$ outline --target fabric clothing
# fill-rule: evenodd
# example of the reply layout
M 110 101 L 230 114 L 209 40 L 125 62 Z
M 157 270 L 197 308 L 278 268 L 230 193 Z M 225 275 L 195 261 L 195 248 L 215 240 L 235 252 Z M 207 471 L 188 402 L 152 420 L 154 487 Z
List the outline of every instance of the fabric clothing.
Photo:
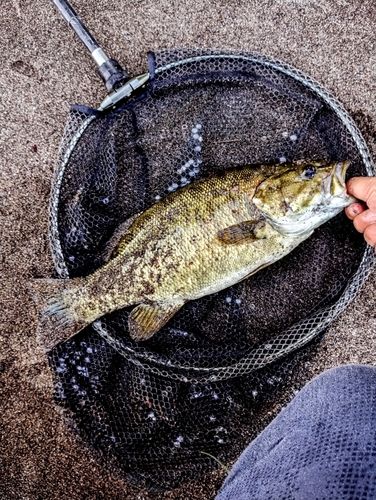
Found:
M 303 388 L 291 402 L 245 450 L 234 465 L 215 500 L 372 500 L 376 499 L 376 367 L 361 365 L 350 365 L 332 369 L 315 378 Z

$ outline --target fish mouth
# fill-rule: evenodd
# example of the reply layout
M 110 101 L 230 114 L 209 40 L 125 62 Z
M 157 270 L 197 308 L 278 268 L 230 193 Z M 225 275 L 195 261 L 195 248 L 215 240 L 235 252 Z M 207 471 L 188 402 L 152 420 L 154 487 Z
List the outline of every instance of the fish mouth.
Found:
M 350 161 L 344 161 L 335 163 L 331 171 L 327 177 L 323 179 L 322 183 L 323 193 L 324 197 L 331 205 L 336 204 L 336 205 L 345 207 L 357 200 L 348 194 L 346 188 L 346 173 L 348 168 L 350 164 Z
M 344 161 L 346 162 L 341 162 L 336 164 L 334 168 L 335 169 L 335 173 L 337 180 L 341 183 L 343 187 L 346 187 L 345 183 L 346 173 L 348 168 L 350 164 L 350 161 Z

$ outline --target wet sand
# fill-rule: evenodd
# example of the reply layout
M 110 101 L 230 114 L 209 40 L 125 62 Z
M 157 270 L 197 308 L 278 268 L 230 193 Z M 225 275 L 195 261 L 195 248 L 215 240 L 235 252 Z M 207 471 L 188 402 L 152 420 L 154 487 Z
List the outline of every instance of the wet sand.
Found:
M 45 354 L 35 342 L 36 309 L 28 291 L 29 279 L 52 276 L 53 268 L 48 246 L 48 203 L 52 175 L 69 105 L 76 102 L 97 108 L 106 93 L 88 54 L 49 1 L 3 0 L 0 6 L 0 46 L 4 57 L 0 79 L 0 387 L 0 497 L 5 499 L 148 499 L 150 494 L 129 485 L 98 462 L 93 454 L 75 440 L 64 424 L 52 402 L 53 383 Z M 147 70 L 146 55 L 148 50 L 181 47 L 216 47 L 259 51 L 288 62 L 319 81 L 341 101 L 356 120 L 374 157 L 376 153 L 376 76 L 375 35 L 376 8 L 372 2 L 288 0 L 275 2 L 166 0 L 117 2 L 109 0 L 75 0 L 74 6 L 104 49 L 124 66 L 131 76 Z M 364 363 L 376 365 L 375 273 L 373 273 L 357 298 L 331 326 L 312 361 L 305 364 L 305 377 L 315 375 L 328 368 L 347 363 Z M 199 481 L 159 497 L 175 499 L 207 499 L 213 497 L 223 475 L 217 472 L 205 485 Z M 285 402 L 281 401 L 265 415 L 265 425 Z M 299 387 L 289 387 L 285 399 Z

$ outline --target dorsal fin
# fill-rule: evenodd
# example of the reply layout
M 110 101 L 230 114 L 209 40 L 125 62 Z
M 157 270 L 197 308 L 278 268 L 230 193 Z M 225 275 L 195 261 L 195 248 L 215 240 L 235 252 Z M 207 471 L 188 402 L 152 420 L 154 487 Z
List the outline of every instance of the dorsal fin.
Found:
M 126 234 L 128 230 L 134 222 L 142 213 L 137 213 L 129 218 L 124 222 L 117 227 L 114 232 L 110 239 L 107 243 L 100 257 L 104 262 L 108 262 L 112 258 L 119 254 L 126 245 L 132 240 L 134 235 L 130 232 Z

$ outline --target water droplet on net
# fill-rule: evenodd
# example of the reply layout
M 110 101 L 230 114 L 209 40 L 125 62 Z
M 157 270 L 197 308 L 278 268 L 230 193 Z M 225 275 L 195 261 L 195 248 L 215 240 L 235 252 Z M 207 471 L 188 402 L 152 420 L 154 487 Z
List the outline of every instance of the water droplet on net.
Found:
M 294 142 L 295 141 L 297 140 L 297 135 L 293 134 L 290 136 L 290 140 Z
M 283 156 L 279 158 L 280 163 L 285 163 L 287 161 L 286 157 Z
M 81 375 L 85 377 L 89 377 L 89 372 L 87 368 L 85 367 L 77 367 L 78 371 L 79 369 L 80 375 Z
M 59 390 L 58 391 L 58 397 L 61 399 L 66 399 L 66 396 L 63 390 L 61 389 Z
M 202 393 L 200 392 L 194 392 L 191 397 L 191 399 L 196 399 L 202 396 Z
M 181 436 L 179 436 L 173 443 L 175 447 L 180 447 L 182 442 L 183 442 L 183 437 Z
M 188 336 L 188 332 L 183 330 L 177 329 L 176 328 L 176 333 L 177 333 L 182 336 L 184 337 Z

